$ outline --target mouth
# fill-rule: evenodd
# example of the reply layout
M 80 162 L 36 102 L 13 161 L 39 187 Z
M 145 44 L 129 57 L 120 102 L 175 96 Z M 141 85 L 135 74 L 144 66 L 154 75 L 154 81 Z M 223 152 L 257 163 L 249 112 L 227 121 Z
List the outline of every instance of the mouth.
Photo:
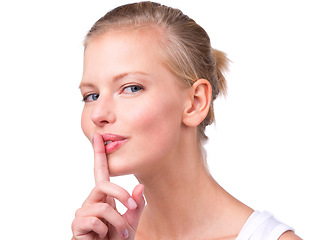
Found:
M 105 146 L 108 145 L 108 144 L 114 142 L 112 141 L 105 141 L 104 144 Z
M 126 143 L 128 139 L 125 137 L 113 134 L 109 134 L 107 133 L 102 135 L 104 141 L 105 149 L 106 154 L 109 154 L 114 152 L 118 150 Z

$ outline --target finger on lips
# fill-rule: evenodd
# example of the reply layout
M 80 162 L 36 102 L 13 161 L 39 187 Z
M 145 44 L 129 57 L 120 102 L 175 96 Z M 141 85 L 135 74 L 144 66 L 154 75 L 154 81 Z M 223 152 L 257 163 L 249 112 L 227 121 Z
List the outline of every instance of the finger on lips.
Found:
M 107 223 L 111 224 L 116 230 L 116 234 L 120 235 L 123 239 L 128 238 L 129 234 L 127 227 L 128 226 L 135 230 L 137 226 L 139 219 L 145 204 L 143 193 L 144 186 L 140 184 L 136 186 L 132 193 L 132 197 L 125 189 L 115 184 L 110 182 L 108 165 L 103 137 L 100 134 L 96 133 L 92 139 L 94 152 L 94 174 L 96 185 L 88 197 L 83 204 L 81 209 L 77 210 L 75 219 L 72 228 L 75 236 L 79 238 L 83 235 L 94 234 L 98 234 L 100 238 L 106 237 L 109 230 Z M 119 200 L 128 210 L 123 217 L 116 211 L 115 199 Z
M 100 134 L 96 133 L 93 138 L 94 159 L 94 175 L 96 184 L 102 181 L 109 181 L 109 173 L 107 159 L 105 151 L 105 147 L 103 138 Z

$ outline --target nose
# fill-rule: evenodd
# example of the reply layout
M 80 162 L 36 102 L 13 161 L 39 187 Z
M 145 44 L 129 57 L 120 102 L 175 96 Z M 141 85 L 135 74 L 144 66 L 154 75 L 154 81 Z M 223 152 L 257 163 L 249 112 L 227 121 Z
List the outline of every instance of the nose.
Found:
M 95 125 L 101 127 L 107 124 L 111 124 L 115 122 L 116 118 L 115 119 L 114 107 L 112 101 L 106 98 L 99 96 L 99 97 L 93 104 L 95 105 L 91 114 L 91 119 Z

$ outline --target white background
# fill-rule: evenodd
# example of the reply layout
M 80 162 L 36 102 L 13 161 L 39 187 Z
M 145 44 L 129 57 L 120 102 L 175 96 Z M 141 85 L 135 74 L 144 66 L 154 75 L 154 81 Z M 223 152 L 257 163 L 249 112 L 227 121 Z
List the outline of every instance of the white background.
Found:
M 311 4 L 304 0 L 291 1 L 176 1 L 164 0 L 160 3 L 180 8 L 205 28 L 210 36 L 213 47 L 225 51 L 232 61 L 231 71 L 227 76 L 229 89 L 227 98 L 220 98 L 215 104 L 217 125 L 208 128 L 210 141 L 206 146 L 210 171 L 220 184 L 233 195 L 255 209 L 272 211 L 280 220 L 294 227 L 299 235 L 306 239 L 312 239 L 311 226 L 312 179 L 311 172 L 312 101 L 311 46 Z M 83 106 L 78 88 L 82 72 L 83 50 L 82 43 L 84 36 L 93 23 L 109 10 L 128 1 L 68 1 L 20 1 L 1 1 L 0 6 L 0 88 L 1 96 L 0 107 L 1 115 L 0 134 L 1 138 L 0 163 L 0 238 L 8 240 L 15 239 L 71 239 L 71 223 L 77 210 L 93 187 L 93 156 L 91 147 L 80 129 L 80 113 Z M 136 183 L 131 176 L 112 179 L 130 191 Z

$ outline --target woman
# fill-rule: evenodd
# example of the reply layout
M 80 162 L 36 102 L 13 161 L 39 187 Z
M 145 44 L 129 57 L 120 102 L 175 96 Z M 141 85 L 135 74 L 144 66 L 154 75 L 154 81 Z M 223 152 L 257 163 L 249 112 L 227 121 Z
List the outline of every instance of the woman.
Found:
M 279 222 L 266 212 L 261 213 L 253 210 L 233 197 L 220 187 L 207 170 L 203 145 L 206 139 L 205 127 L 214 121 L 213 102 L 218 95 L 226 92 L 226 83 L 222 73 L 227 68 L 227 59 L 223 53 L 212 49 L 207 33 L 191 19 L 178 10 L 150 2 L 143 2 L 122 6 L 113 10 L 97 21 L 87 35 L 85 42 L 84 69 L 80 88 L 85 104 L 82 115 L 82 130 L 93 146 L 94 152 L 96 186 L 77 213 L 72 225 L 73 239 L 266 239 L 300 239 L 289 227 Z M 133 191 L 131 195 L 121 187 L 110 182 L 109 177 L 133 173 L 140 183 Z M 115 198 L 129 209 L 123 216 L 118 213 L 115 206 Z M 146 207 L 143 195 L 143 188 L 146 201 Z

